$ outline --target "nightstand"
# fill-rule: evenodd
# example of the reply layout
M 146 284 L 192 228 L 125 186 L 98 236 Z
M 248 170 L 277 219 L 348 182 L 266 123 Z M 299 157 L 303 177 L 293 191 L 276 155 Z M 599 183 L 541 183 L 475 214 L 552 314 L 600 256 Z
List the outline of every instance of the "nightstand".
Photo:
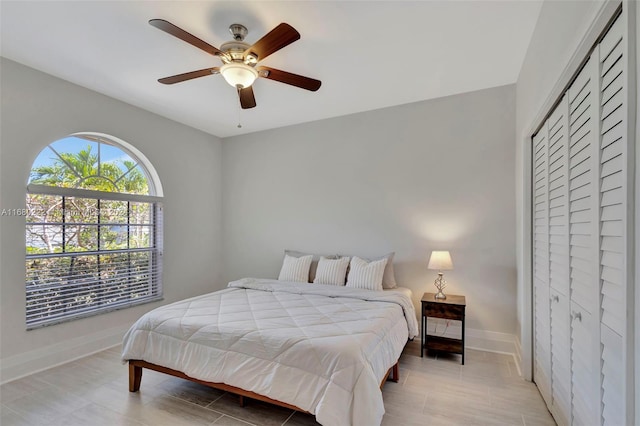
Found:
M 435 293 L 425 293 L 421 299 L 422 307 L 421 353 L 423 358 L 425 349 L 453 353 L 462 355 L 462 365 L 464 365 L 465 317 L 466 300 L 464 296 L 456 295 L 447 295 L 445 299 L 435 299 Z M 461 338 L 458 339 L 432 335 L 427 334 L 427 317 L 461 321 Z

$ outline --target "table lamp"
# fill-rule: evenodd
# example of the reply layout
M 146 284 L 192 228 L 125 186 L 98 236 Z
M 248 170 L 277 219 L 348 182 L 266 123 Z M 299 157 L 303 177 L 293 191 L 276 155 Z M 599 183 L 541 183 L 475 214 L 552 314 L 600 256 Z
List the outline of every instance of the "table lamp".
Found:
M 435 299 L 446 299 L 446 295 L 441 291 L 446 287 L 446 282 L 443 278 L 443 270 L 452 270 L 453 268 L 451 257 L 449 251 L 432 251 L 429 261 L 428 265 L 428 269 L 438 271 L 438 276 L 435 281 L 434 284 L 438 291 L 435 295 Z

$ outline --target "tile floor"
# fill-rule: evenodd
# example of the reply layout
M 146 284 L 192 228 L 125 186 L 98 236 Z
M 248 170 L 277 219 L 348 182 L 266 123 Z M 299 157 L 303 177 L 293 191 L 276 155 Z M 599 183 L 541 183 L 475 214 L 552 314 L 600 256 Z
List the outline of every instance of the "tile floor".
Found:
M 318 425 L 312 416 L 251 400 L 243 409 L 233 395 L 148 370 L 144 371 L 140 393 L 128 393 L 128 368 L 119 362 L 120 348 L 112 348 L 83 359 L 0 386 L 1 415 L 0 426 L 22 425 L 104 426 L 123 425 L 176 426 L 184 425 L 257 426 L 281 425 L 294 426 Z M 419 357 L 419 341 L 407 345 L 400 361 L 400 383 L 387 382 L 383 389 L 386 413 L 382 421 L 383 426 L 440 425 L 555 425 L 534 385 L 519 378 L 512 357 L 474 350 L 467 350 L 466 365 L 460 366 L 458 356 Z

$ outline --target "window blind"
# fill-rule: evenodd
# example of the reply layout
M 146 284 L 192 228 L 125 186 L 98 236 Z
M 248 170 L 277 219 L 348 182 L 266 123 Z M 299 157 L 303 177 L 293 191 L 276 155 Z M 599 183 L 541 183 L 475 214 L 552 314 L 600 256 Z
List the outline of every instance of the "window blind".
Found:
M 47 195 L 35 195 L 28 199 L 27 238 L 29 251 L 26 256 L 26 323 L 28 329 L 54 324 L 66 320 L 123 308 L 160 299 L 162 294 L 162 206 L 159 202 L 119 201 L 116 207 L 113 202 L 94 198 Z M 35 209 L 48 208 L 46 215 L 35 213 Z M 94 214 L 87 214 L 88 206 L 95 206 Z M 78 215 L 79 208 L 83 209 L 83 215 Z M 114 207 L 120 208 L 114 213 Z

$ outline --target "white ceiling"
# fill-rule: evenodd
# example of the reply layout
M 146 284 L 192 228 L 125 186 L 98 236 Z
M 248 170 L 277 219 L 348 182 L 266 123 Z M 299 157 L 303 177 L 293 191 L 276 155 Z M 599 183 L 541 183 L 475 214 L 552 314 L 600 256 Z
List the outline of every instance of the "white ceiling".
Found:
M 26 65 L 220 137 L 224 137 L 482 89 L 516 82 L 543 0 L 465 1 L 249 1 L 12 1 L 0 0 L 1 55 Z M 253 85 L 258 107 L 239 112 L 237 93 L 219 74 L 169 86 L 158 83 L 158 78 L 218 65 L 218 59 L 149 25 L 148 20 L 153 18 L 165 19 L 217 47 L 230 39 L 228 25 L 237 22 L 248 27 L 247 43 L 253 43 L 282 21 L 289 23 L 301 33 L 301 39 L 269 57 L 261 64 L 322 80 L 322 87 L 315 93 L 261 78 Z M 237 128 L 239 113 L 243 127 Z

